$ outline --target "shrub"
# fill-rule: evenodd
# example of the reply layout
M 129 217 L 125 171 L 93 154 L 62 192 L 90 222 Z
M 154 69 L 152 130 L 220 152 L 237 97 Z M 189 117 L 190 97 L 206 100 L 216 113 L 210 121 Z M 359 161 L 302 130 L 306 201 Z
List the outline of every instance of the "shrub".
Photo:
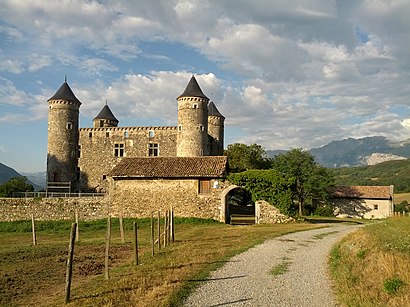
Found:
M 328 206 L 320 206 L 318 207 L 317 207 L 314 213 L 314 214 L 318 216 L 329 217 L 334 217 L 334 215 L 333 208 L 332 208 Z
M 395 277 L 396 278 L 391 278 L 384 281 L 383 286 L 385 292 L 391 295 L 397 293 L 397 292 L 400 288 L 402 286 L 406 283 L 399 278 Z

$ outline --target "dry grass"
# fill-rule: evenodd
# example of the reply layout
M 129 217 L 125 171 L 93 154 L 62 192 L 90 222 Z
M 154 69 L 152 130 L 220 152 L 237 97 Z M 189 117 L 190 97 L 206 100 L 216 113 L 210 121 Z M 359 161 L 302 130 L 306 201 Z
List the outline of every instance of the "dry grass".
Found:
M 182 223 L 176 224 L 176 243 L 162 249 L 152 258 L 149 243 L 149 223 L 141 224 L 139 229 L 141 254 L 139 267 L 132 265 L 132 250 L 131 229 L 126 230 L 127 243 L 121 245 L 118 232 L 113 232 L 113 246 L 111 256 L 111 278 L 107 281 L 103 279 L 104 229 L 81 232 L 81 243 L 76 246 L 71 306 L 175 306 L 180 305 L 185 296 L 208 275 L 210 271 L 224 264 L 231 256 L 267 239 L 287 233 L 317 227 L 317 225 L 305 224 L 233 226 L 216 223 L 208 224 Z M 39 246 L 35 247 L 30 246 L 30 233 L 14 233 L 0 232 L 0 240 L 3 244 L 0 248 L 0 305 L 31 305 L 61 306 L 64 301 L 65 260 L 68 241 L 68 231 L 39 233 L 38 238 Z
M 384 221 L 379 224 L 371 225 L 350 235 L 332 250 L 330 262 L 332 274 L 340 301 L 347 306 L 410 306 L 410 218 L 399 218 Z
M 406 200 L 409 204 L 410 202 L 410 193 L 396 193 L 398 194 L 394 194 L 394 200 L 395 204 L 400 204 L 401 202 Z

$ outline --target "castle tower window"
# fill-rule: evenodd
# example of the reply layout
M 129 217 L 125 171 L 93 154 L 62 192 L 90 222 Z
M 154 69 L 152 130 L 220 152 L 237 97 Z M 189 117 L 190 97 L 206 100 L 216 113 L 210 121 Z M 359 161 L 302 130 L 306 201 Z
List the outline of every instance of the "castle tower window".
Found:
M 128 138 L 129 136 L 129 132 L 128 131 L 124 131 L 124 138 Z
M 81 156 L 81 145 L 78 145 L 77 158 L 80 158 Z
M 193 104 L 193 109 L 197 109 L 198 108 L 198 104 L 196 103 Z
M 182 125 L 179 125 L 178 128 L 179 131 L 182 131 Z
M 199 129 L 200 131 L 204 131 L 204 126 L 203 125 L 199 125 Z
M 149 132 L 149 138 L 153 138 L 155 135 L 155 131 L 151 130 Z
M 99 127 L 104 127 L 104 120 L 100 120 L 99 123 Z
M 106 131 L 106 137 L 109 137 L 110 136 L 108 131 L 107 133 Z
M 71 122 L 67 122 L 66 128 L 69 130 L 73 129 L 72 128 L 72 123 Z
M 124 144 L 122 143 L 115 143 L 114 146 L 114 156 L 117 157 L 123 157 L 124 155 Z
M 92 132 L 89 132 L 89 138 L 92 138 Z
M 148 156 L 159 156 L 159 144 L 157 143 L 149 143 L 148 148 Z

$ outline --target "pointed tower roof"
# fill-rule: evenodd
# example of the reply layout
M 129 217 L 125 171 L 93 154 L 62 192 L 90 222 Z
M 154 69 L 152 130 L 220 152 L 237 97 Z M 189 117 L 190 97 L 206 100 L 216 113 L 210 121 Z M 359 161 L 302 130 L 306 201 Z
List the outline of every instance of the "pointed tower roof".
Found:
M 194 76 L 192 76 L 185 90 L 177 99 L 181 97 L 198 97 L 202 98 L 209 99 L 202 91 Z
M 65 81 L 58 90 L 48 101 L 53 100 L 66 100 L 68 101 L 77 103 L 81 105 L 81 103 L 74 94 L 68 84 L 66 80 Z
M 225 118 L 219 111 L 213 102 L 214 101 L 210 101 L 208 104 L 208 116 L 216 116 L 220 117 Z
M 107 104 L 106 104 L 99 113 L 93 120 L 100 119 L 104 119 L 116 122 L 118 123 L 119 122 L 115 117 L 110 109 Z

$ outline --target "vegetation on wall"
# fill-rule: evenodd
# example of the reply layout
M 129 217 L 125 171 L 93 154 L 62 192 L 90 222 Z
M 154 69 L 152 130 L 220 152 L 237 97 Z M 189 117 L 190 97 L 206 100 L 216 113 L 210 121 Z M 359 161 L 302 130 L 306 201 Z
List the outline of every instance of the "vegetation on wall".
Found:
M 265 151 L 261 145 L 255 144 L 248 145 L 240 143 L 229 144 L 223 155 L 228 157 L 230 172 L 236 173 L 254 169 L 266 169 L 270 168 L 271 160 L 267 155 Z

